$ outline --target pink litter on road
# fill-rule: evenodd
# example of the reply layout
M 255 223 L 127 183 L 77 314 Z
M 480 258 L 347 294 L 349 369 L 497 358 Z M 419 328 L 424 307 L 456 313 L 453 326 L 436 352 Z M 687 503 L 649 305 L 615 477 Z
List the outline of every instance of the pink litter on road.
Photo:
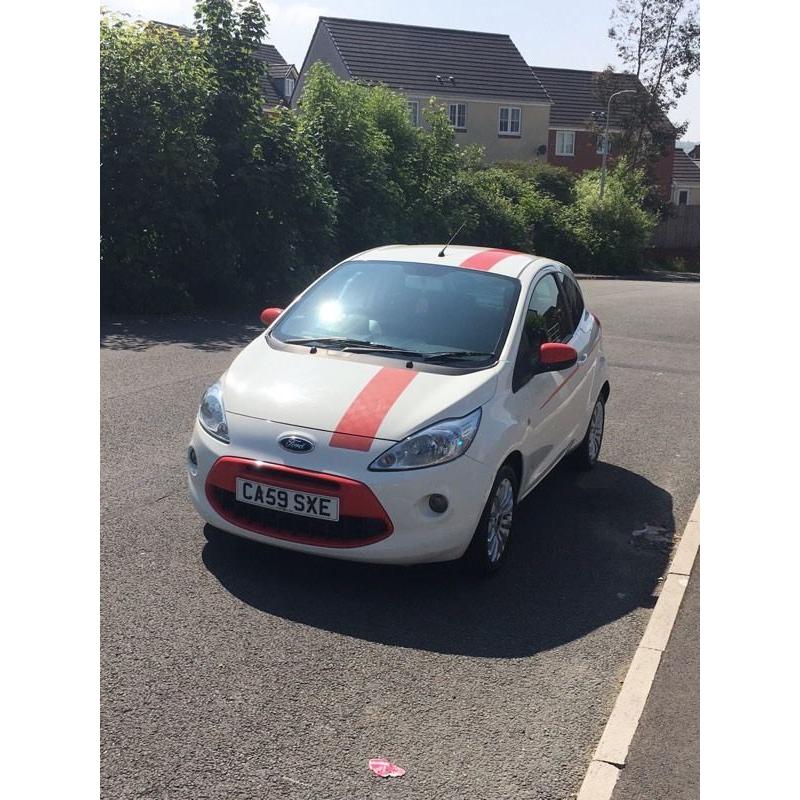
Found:
M 381 777 L 402 777 L 406 772 L 406 770 L 383 758 L 370 759 L 368 763 L 369 768 L 372 772 Z

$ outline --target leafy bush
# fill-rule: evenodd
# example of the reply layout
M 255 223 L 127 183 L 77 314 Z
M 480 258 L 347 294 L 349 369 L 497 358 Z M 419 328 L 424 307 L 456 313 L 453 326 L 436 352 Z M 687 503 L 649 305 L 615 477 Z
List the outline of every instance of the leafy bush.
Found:
M 544 253 L 556 257 L 554 252 L 561 237 L 558 229 L 560 204 L 533 184 L 504 169 L 491 167 L 478 170 L 461 170 L 456 175 L 446 200 L 447 205 L 451 208 L 453 231 L 464 221 L 465 225 L 457 240 L 462 243 L 503 247 L 529 252 Z
M 382 86 L 369 86 L 341 80 L 324 64 L 311 67 L 298 114 L 285 109 L 264 112 L 259 86 L 263 69 L 252 54 L 264 36 L 266 19 L 255 0 L 249 0 L 234 11 L 229 0 L 203 0 L 197 4 L 195 33 L 183 34 L 156 24 L 129 23 L 105 13 L 101 21 L 101 289 L 103 310 L 119 312 L 158 312 L 276 302 L 288 299 L 337 258 L 380 244 L 444 242 L 464 223 L 458 242 L 538 252 L 563 261 L 580 271 L 627 272 L 637 269 L 656 218 L 647 210 L 649 190 L 642 175 L 620 162 L 608 176 L 605 198 L 599 199 L 599 174 L 587 173 L 577 179 L 566 170 L 537 162 L 485 165 L 481 148 L 459 146 L 441 104 L 431 99 L 422 129 L 411 125 L 405 98 Z
M 543 162 L 500 162 L 497 167 L 510 172 L 530 183 L 540 192 L 549 196 L 560 203 L 572 203 L 575 198 L 574 190 L 576 179 L 576 175 L 568 169 Z
M 338 198 L 338 223 L 336 243 L 338 253 L 355 252 L 396 238 L 397 219 L 401 217 L 405 200 L 402 181 L 403 167 L 398 162 L 406 150 L 413 148 L 409 141 L 413 135 L 405 105 L 400 97 L 380 87 L 371 89 L 357 83 L 340 81 L 329 68 L 318 63 L 311 68 L 303 96 L 299 130 L 312 142 L 320 158 L 323 171 L 329 176 Z
M 648 243 L 657 219 L 655 214 L 645 209 L 643 203 L 648 190 L 643 172 L 639 170 L 630 171 L 624 159 L 620 159 L 607 176 L 604 197 L 600 199 L 600 170 L 582 173 L 575 185 L 576 198 L 574 203 L 564 207 L 563 223 L 574 235 L 575 250 L 572 254 L 572 265 L 576 270 L 605 274 L 620 274 L 636 272 L 641 268 L 644 250 Z
M 191 305 L 190 273 L 204 247 L 207 215 L 215 199 L 214 173 L 218 165 L 212 141 L 205 131 L 205 106 L 211 90 L 211 73 L 197 47 L 171 30 L 121 21 L 105 15 L 100 26 L 101 69 L 100 122 L 102 299 L 104 307 L 136 311 L 181 309 Z
M 264 115 L 259 86 L 261 68 L 251 54 L 264 36 L 264 16 L 255 2 L 247 3 L 235 14 L 227 0 L 209 0 L 197 4 L 197 36 L 190 37 L 160 25 L 127 22 L 105 13 L 101 20 L 101 299 L 103 309 L 118 312 L 161 312 L 258 303 L 276 293 L 283 297 L 296 290 L 296 271 L 309 264 L 325 265 L 333 248 L 336 197 L 312 142 L 301 133 L 296 117 L 287 111 Z

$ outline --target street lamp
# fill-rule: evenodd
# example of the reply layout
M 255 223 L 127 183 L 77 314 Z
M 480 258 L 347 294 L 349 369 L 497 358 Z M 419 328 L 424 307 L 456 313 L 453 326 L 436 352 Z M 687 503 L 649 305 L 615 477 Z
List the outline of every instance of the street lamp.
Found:
M 601 172 L 600 191 L 600 199 L 603 200 L 606 176 L 608 145 L 611 101 L 617 96 L 628 93 L 637 93 L 633 88 L 626 90 L 621 90 L 611 94 L 608 100 L 606 115 L 605 130 L 603 141 L 603 148 Z

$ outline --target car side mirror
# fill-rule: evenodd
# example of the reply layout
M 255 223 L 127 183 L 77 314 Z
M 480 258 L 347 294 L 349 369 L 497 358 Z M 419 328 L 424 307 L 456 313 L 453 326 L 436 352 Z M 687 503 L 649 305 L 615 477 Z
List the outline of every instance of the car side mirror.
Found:
M 260 317 L 262 323 L 265 327 L 269 327 L 283 312 L 284 309 L 272 307 L 266 308 L 261 312 Z
M 538 367 L 537 371 L 541 372 L 558 371 L 570 368 L 576 364 L 578 356 L 576 349 L 570 345 L 559 343 L 543 343 L 540 348 Z

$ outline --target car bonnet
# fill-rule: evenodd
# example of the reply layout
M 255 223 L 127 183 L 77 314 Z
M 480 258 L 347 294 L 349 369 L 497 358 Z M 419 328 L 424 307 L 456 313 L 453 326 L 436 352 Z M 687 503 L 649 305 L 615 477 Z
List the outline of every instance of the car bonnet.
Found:
M 331 446 L 367 450 L 374 438 L 397 441 L 429 424 L 442 419 L 464 416 L 491 399 L 496 389 L 498 367 L 461 374 L 434 372 L 406 367 L 404 360 L 366 358 L 362 355 L 320 350 L 313 354 L 308 350 L 276 350 L 260 337 L 238 356 L 224 377 L 224 403 L 227 412 L 299 427 L 331 432 Z

